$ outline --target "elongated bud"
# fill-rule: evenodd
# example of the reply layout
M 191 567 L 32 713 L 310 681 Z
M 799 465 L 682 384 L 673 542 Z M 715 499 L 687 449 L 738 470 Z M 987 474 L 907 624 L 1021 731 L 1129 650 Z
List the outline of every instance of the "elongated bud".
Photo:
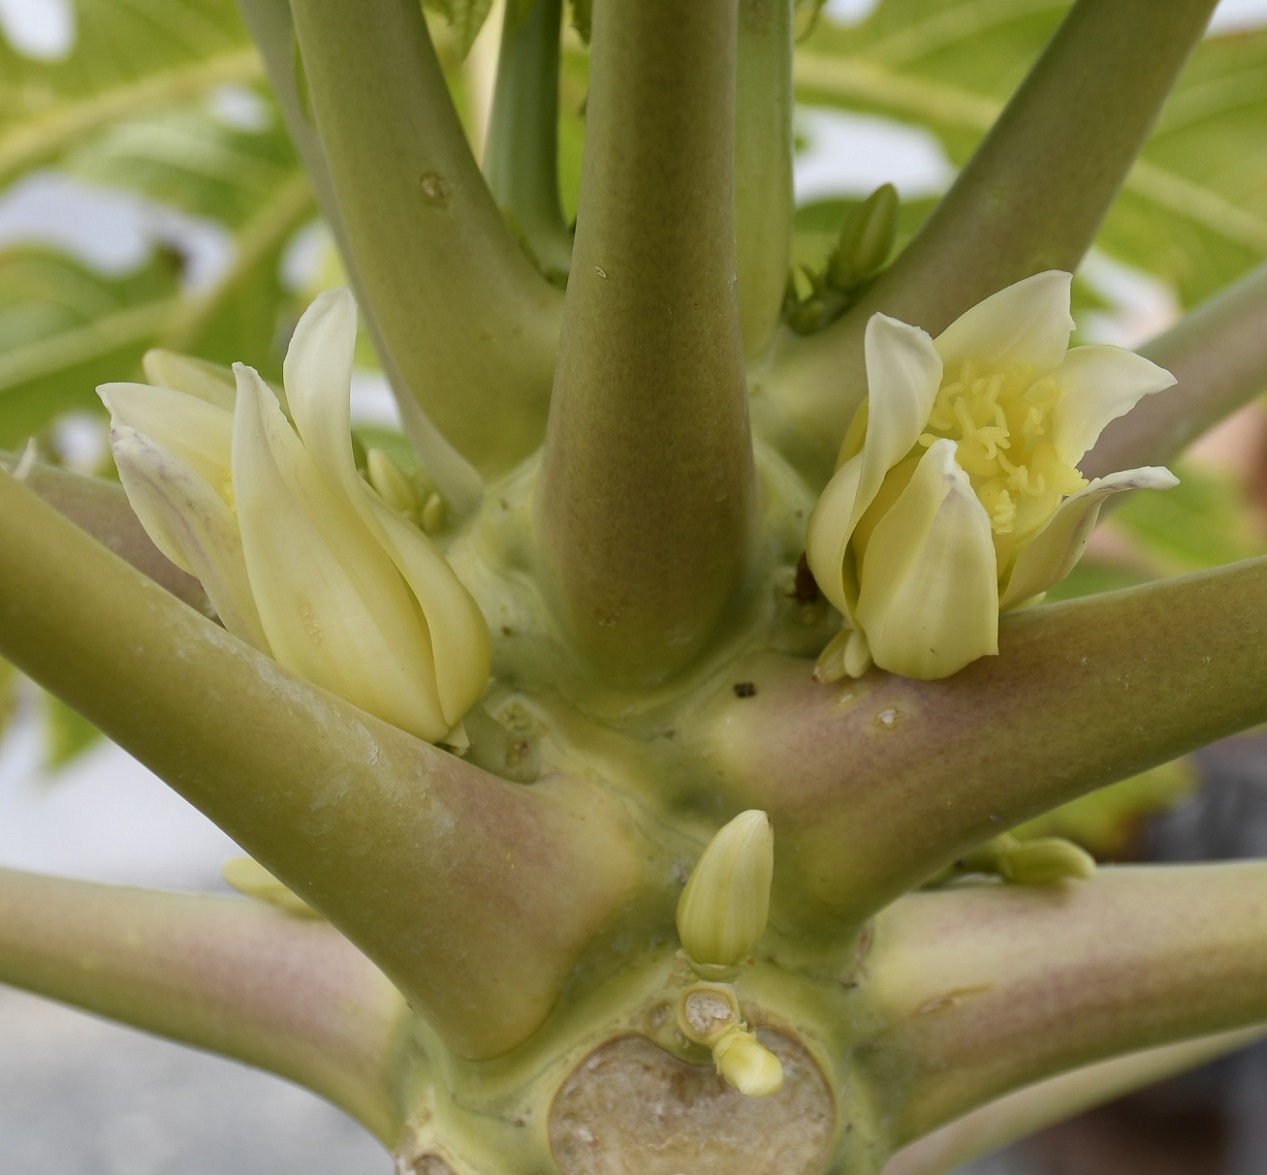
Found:
M 1051 884 L 1068 880 L 1085 880 L 1094 875 L 1096 865 L 1091 855 L 1075 844 L 1062 838 L 1052 837 L 1023 840 L 1008 832 L 970 850 L 961 859 L 957 871 L 991 873 L 1016 884 Z
M 773 835 L 768 817 L 764 811 L 749 810 L 735 817 L 716 834 L 697 863 L 678 904 L 677 921 L 679 936 L 687 955 L 697 964 L 725 967 L 736 966 L 750 953 L 766 929 L 773 864 Z
M 251 857 L 239 857 L 227 860 L 221 868 L 222 877 L 229 886 L 243 895 L 273 906 L 297 917 L 320 920 L 322 916 Z
M 836 249 L 829 260 L 826 274 L 828 285 L 846 292 L 877 273 L 891 252 L 897 234 L 899 198 L 895 186 L 885 183 L 851 211 L 843 224 Z
M 399 513 L 417 524 L 421 519 L 422 504 L 412 482 L 400 468 L 390 454 L 383 449 L 371 448 L 366 452 L 366 472 L 369 483 L 385 502 Z
M 784 1075 L 780 1060 L 759 1042 L 750 1030 L 736 1028 L 724 1036 L 713 1048 L 714 1061 L 721 1076 L 742 1094 L 755 1098 L 770 1096 L 781 1088 Z
M 999 872 L 1006 880 L 1019 884 L 1051 884 L 1068 880 L 1088 880 L 1095 872 L 1095 860 L 1083 849 L 1067 840 L 1052 837 L 1017 842 L 1007 848 L 999 863 Z

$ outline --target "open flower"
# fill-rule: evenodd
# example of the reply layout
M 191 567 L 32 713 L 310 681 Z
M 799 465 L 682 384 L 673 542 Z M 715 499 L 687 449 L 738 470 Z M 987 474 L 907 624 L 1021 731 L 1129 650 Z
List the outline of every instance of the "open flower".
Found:
M 284 363 L 284 385 L 292 426 L 273 391 L 252 368 L 236 364 L 233 384 L 214 366 L 164 352 L 147 355 L 147 375 L 173 387 L 115 383 L 98 389 L 112 416 L 111 442 L 119 473 L 134 510 L 156 545 L 170 560 L 200 579 L 224 627 L 297 673 L 395 725 L 430 741 L 457 741 L 456 727 L 485 688 L 490 658 L 487 628 L 476 604 L 428 538 L 367 485 L 355 468 L 350 429 L 349 396 L 356 327 L 356 304 L 345 289 L 319 296 L 299 321 Z
M 963 315 L 935 340 L 924 331 L 877 313 L 868 323 L 864 340 L 869 393 L 846 435 L 839 468 L 810 515 L 806 557 L 821 589 L 844 616 L 844 629 L 819 658 L 818 676 L 826 680 L 863 674 L 871 664 L 917 679 L 943 678 L 996 649 L 999 612 L 1033 603 L 1070 571 L 1083 551 L 1104 500 L 1115 492 L 1138 488 L 1169 488 L 1178 482 L 1166 469 L 1150 467 L 1121 472 L 1087 483 L 1075 467 L 1107 423 L 1131 409 L 1140 398 L 1174 384 L 1171 374 L 1132 352 L 1105 345 L 1068 349 L 1070 274 L 1049 270 L 996 293 Z

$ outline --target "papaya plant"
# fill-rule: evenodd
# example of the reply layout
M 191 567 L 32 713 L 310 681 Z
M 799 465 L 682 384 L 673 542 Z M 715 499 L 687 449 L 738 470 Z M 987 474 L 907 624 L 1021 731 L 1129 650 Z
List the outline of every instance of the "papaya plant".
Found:
M 184 289 L 170 258 L 112 280 L 47 249 L 5 253 L 0 436 L 0 654 L 146 764 L 250 853 L 225 874 L 250 899 L 158 893 L 0 870 L 0 980 L 278 1073 L 341 1106 L 414 1175 L 769 1172 L 933 1175 L 1078 1110 L 1254 1040 L 1267 1026 L 1265 866 L 1101 867 L 1069 841 L 1010 833 L 1040 814 L 1267 719 L 1267 561 L 1258 557 L 1051 604 L 1112 494 L 1174 486 L 1166 462 L 1267 384 L 1267 164 L 1256 137 L 1266 99 L 1263 34 L 1201 42 L 1214 0 L 1049 3 L 885 0 L 861 26 L 819 28 L 789 0 L 508 2 L 481 166 L 463 126 L 453 58 L 473 40 L 489 5 L 451 0 L 433 31 L 416 0 L 240 0 L 245 29 L 225 0 L 146 5 L 79 0 L 77 46 L 56 66 L 0 49 L 16 103 L 0 130 L 0 173 L 13 178 L 45 163 L 220 217 L 237 241 L 233 264 L 209 289 Z M 924 123 L 962 168 L 935 206 L 908 209 L 884 186 L 816 235 L 791 198 L 796 95 Z M 1077 269 L 1094 244 L 1173 283 L 1191 313 L 1136 352 L 1070 344 Z M 20 443 L 100 388 L 118 482 L 61 470 Z M 359 314 L 400 408 L 412 452 L 353 436 L 348 407 Z M 337 242 L 347 283 L 300 310 L 277 265 L 315 205 Z M 268 78 L 279 121 L 250 130 L 206 118 L 205 95 Z

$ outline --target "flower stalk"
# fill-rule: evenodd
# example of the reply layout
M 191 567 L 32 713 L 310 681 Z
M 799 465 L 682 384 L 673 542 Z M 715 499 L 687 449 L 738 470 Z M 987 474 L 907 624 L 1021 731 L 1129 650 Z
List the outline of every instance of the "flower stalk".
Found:
M 559 284 L 565 284 L 571 260 L 572 236 L 563 218 L 558 181 L 558 93 L 562 0 L 535 0 L 523 12 L 518 4 L 505 4 L 496 79 L 482 165 L 492 196 L 547 276 Z
M 1065 887 L 987 887 L 908 895 L 879 918 L 875 949 L 868 960 L 886 1029 L 867 1051 L 894 1110 L 893 1143 L 907 1142 L 1028 1081 L 1132 1051 L 1245 1027 L 1267 1019 L 1267 914 L 1261 899 L 1267 866 L 1257 862 L 1199 866 L 1102 869 L 1092 881 Z
M 539 275 L 503 222 L 464 137 L 418 4 L 407 0 L 380 0 L 350 7 L 339 0 L 296 0 L 292 7 L 305 78 L 345 237 L 392 366 L 435 427 L 487 477 L 504 472 L 538 446 L 544 429 L 561 305 L 560 293 Z
M 936 334 L 990 294 L 1043 269 L 1075 270 L 1142 146 L 1178 74 L 1207 25 L 1215 0 L 1182 0 L 1159 7 L 1148 0 L 1126 0 L 1111 4 L 1079 0 L 944 198 L 901 255 L 848 314 L 819 334 L 805 339 L 785 337 L 767 380 L 777 392 L 782 421 L 771 425 L 807 468 L 825 476 L 838 442 L 865 390 L 863 336 L 868 319 L 878 311 Z
M 9 556 L 0 565 L 0 653 L 80 712 L 229 833 L 248 853 L 364 950 L 458 1054 L 495 1056 L 523 1040 L 548 1014 L 575 959 L 642 882 L 635 837 L 619 804 L 588 783 L 560 775 L 530 790 L 503 782 L 292 676 L 127 566 L 7 474 L 0 473 L 0 544 Z
M 1000 655 L 979 660 L 945 682 L 921 682 L 879 672 L 829 687 L 814 681 L 806 661 L 774 654 L 758 655 L 738 669 L 756 692 L 749 699 L 721 693 L 693 732 L 718 768 L 718 784 L 737 806 L 768 810 L 785 848 L 775 865 L 774 917 L 834 928 L 842 937 L 876 911 L 940 872 L 965 851 L 1043 811 L 1267 719 L 1267 662 L 1258 653 L 1267 637 L 1267 558 L 1206 572 L 1018 613 L 1000 624 Z
M 668 0 L 598 5 L 594 14 L 586 141 L 577 229 L 537 504 L 546 575 L 566 627 L 606 675 L 631 681 L 659 679 L 688 663 L 708 640 L 746 567 L 755 491 L 736 280 L 733 181 L 736 8 L 725 0 L 707 0 L 684 8 Z

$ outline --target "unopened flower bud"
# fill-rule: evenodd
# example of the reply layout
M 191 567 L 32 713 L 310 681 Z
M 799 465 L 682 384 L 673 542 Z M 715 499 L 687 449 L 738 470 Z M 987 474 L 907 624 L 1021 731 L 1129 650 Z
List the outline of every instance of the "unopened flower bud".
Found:
M 757 1040 L 755 1034 L 745 1029 L 735 1029 L 727 1034 L 714 1046 L 713 1055 L 718 1071 L 727 1082 L 745 1096 L 756 1098 L 770 1096 L 781 1088 L 784 1076 L 781 1061 Z
M 773 865 L 773 835 L 768 817 L 764 811 L 749 810 L 735 817 L 716 834 L 697 863 L 682 894 L 677 911 L 678 933 L 687 955 L 698 964 L 727 967 L 740 963 L 752 950 L 766 929 Z
M 319 920 L 322 916 L 251 857 L 236 857 L 225 862 L 221 870 L 222 877 L 229 886 L 243 895 L 276 907 L 293 916 Z
M 421 503 L 413 484 L 386 450 L 371 447 L 366 454 L 366 475 L 370 485 L 386 503 L 403 516 L 416 523 L 420 523 Z
M 846 291 L 852 289 L 878 272 L 890 253 L 897 235 L 899 198 L 895 186 L 885 183 L 851 211 L 842 226 L 837 246 L 828 263 L 826 275 L 828 284 L 839 290 Z
M 1070 880 L 1088 880 L 1095 872 L 1095 860 L 1084 850 L 1070 841 L 1060 838 L 1051 837 L 1031 840 L 1018 840 L 1006 849 L 999 860 L 999 873 L 1005 880 L 1020 884 L 1041 885 Z

